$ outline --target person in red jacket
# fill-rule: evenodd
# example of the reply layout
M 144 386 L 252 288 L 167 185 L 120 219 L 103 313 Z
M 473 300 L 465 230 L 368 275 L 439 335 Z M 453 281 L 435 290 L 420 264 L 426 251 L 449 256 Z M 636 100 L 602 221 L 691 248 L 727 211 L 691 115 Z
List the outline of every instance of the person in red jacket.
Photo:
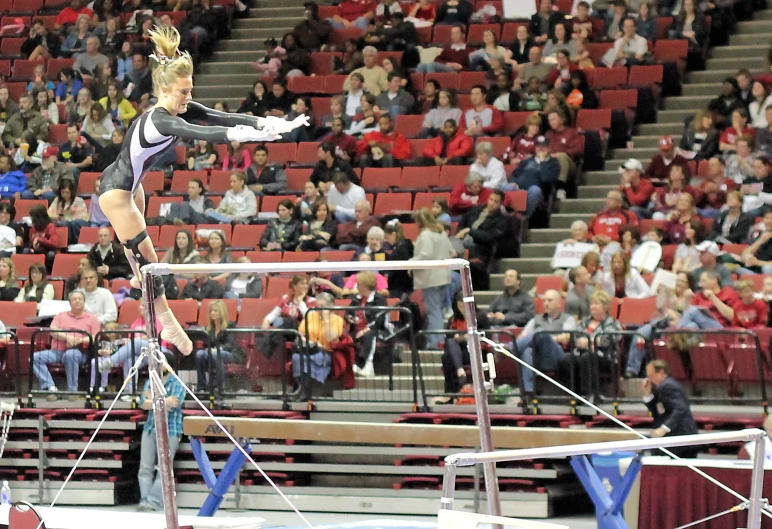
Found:
M 688 160 L 675 152 L 674 144 L 670 136 L 664 136 L 658 141 L 659 153 L 652 158 L 646 169 L 644 177 L 656 185 L 664 184 L 668 179 L 671 165 L 678 165 L 684 168 L 685 172 L 689 173 Z
M 46 254 L 46 267 L 49 274 L 51 273 L 54 257 L 59 247 L 60 243 L 57 233 L 56 227 L 50 218 L 45 207 L 41 205 L 37 205 L 30 208 L 29 212 L 32 223 L 29 233 L 29 247 L 25 249 L 25 253 Z
M 454 221 L 460 219 L 463 215 L 476 206 L 486 204 L 492 190 L 489 188 L 483 188 L 484 177 L 478 173 L 470 173 L 464 182 L 460 182 L 453 187 L 449 201 L 449 208 L 451 217 Z
M 358 144 L 357 151 L 360 157 L 359 164 L 362 169 L 369 167 L 378 167 L 382 168 L 398 166 L 398 162 L 409 159 L 411 153 L 410 144 L 404 135 L 393 130 L 392 119 L 388 113 L 383 113 L 379 119 L 379 130 L 367 133 Z
M 735 285 L 735 289 L 738 294 L 740 299 L 733 307 L 734 313 L 732 323 L 732 327 L 738 327 L 747 329 L 751 329 L 757 327 L 766 327 L 768 318 L 768 307 L 767 303 L 760 299 L 756 299 L 755 294 L 755 287 L 753 282 L 746 279 L 738 281 Z
M 641 178 L 641 174 L 643 170 L 641 162 L 637 159 L 631 158 L 626 161 L 620 169 L 622 172 L 622 180 L 619 191 L 623 193 L 624 198 L 631 211 L 633 211 L 639 219 L 650 218 L 649 208 L 648 208 L 651 197 L 655 190 L 653 184 L 649 181 Z
M 420 165 L 429 166 L 458 165 L 464 165 L 468 163 L 467 158 L 473 155 L 474 145 L 471 139 L 458 129 L 457 123 L 453 119 L 449 119 L 444 122 L 442 131 L 439 135 L 428 142 L 422 152 L 422 157 L 419 161 Z
M 557 159 L 561 167 L 561 171 L 559 177 L 559 182 L 566 183 L 575 174 L 576 168 L 575 159 L 583 154 L 583 143 L 582 138 L 576 129 L 565 126 L 566 120 L 566 116 L 558 110 L 554 110 L 549 113 L 548 120 L 550 128 L 545 135 L 549 141 L 551 155 Z
M 607 195 L 606 209 L 594 217 L 589 224 L 589 231 L 592 241 L 602 247 L 612 241 L 620 242 L 620 227 L 627 225 L 638 226 L 638 219 L 634 212 L 623 209 L 623 203 L 622 194 L 618 191 L 609 191 Z

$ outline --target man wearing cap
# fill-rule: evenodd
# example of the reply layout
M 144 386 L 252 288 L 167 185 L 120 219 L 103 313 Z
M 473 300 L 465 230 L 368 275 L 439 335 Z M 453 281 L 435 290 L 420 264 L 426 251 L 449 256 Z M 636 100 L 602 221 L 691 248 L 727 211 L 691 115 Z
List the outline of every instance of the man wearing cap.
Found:
M 623 225 L 638 225 L 638 219 L 635 213 L 624 209 L 622 195 L 619 191 L 609 191 L 607 195 L 606 209 L 594 217 L 589 224 L 589 233 L 594 243 L 602 246 L 607 244 L 612 241 L 620 241 L 619 230 Z
M 695 247 L 700 253 L 700 262 L 702 266 L 698 268 L 691 273 L 691 279 L 697 284 L 702 273 L 707 272 L 715 273 L 719 278 L 721 284 L 728 287 L 733 285 L 732 273 L 725 267 L 717 261 L 717 257 L 722 253 L 717 244 L 712 241 L 703 241 Z
M 536 210 L 544 201 L 545 196 L 549 197 L 560 174 L 560 163 L 550 155 L 549 141 L 541 135 L 534 140 L 534 154 L 519 163 L 511 176 L 510 183 L 506 184 L 503 189 L 508 190 L 527 190 L 526 215 L 529 219 Z
M 12 144 L 18 146 L 23 143 L 24 134 L 28 131 L 32 133 L 39 142 L 44 142 L 48 140 L 49 123 L 38 111 L 33 108 L 33 100 L 31 94 L 25 93 L 19 99 L 19 112 L 11 115 L 6 124 L 2 134 L 2 140 L 4 147 L 8 148 Z
M 79 126 L 75 123 L 72 123 L 67 126 L 67 141 L 60 146 L 59 151 L 59 160 L 65 164 L 76 176 L 82 171 L 87 171 L 91 168 L 92 162 L 92 148 L 85 139 L 80 134 Z
M 59 148 L 50 146 L 43 151 L 41 164 L 33 170 L 28 179 L 27 184 L 27 190 L 22 194 L 22 198 L 26 199 L 45 198 L 51 203 L 56 195 L 54 190 L 58 188 L 60 182 L 65 179 L 75 181 L 75 178 L 71 170 L 64 164 L 58 161 Z
M 654 192 L 654 186 L 650 181 L 641 179 L 641 174 L 643 170 L 641 162 L 637 159 L 631 158 L 626 161 L 620 169 L 622 176 L 622 180 L 619 190 L 623 195 L 632 212 L 634 212 L 639 219 L 645 219 L 650 218 L 651 213 L 648 207 L 651 197 Z
M 685 172 L 688 172 L 688 160 L 675 151 L 674 144 L 670 136 L 663 136 L 658 142 L 659 153 L 652 158 L 645 172 L 645 178 L 649 180 L 654 184 L 665 184 L 668 180 L 671 165 L 679 165 L 683 167 Z

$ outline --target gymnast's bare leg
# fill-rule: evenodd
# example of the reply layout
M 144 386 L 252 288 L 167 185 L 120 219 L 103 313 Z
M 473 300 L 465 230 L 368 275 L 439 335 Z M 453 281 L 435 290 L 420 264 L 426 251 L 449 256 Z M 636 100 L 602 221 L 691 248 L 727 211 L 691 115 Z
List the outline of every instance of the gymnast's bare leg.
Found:
M 146 231 L 146 225 L 144 216 L 145 198 L 143 189 L 140 185 L 133 197 L 130 191 L 115 189 L 104 192 L 99 198 L 101 208 L 113 227 L 118 238 L 124 245 L 124 249 L 136 278 L 141 280 L 140 265 L 129 244 Z M 158 316 L 163 326 L 161 334 L 162 339 L 169 341 L 184 355 L 189 355 L 192 351 L 192 343 L 170 309 L 165 294 L 156 297 L 153 301 Z M 150 237 L 145 237 L 136 244 L 136 250 L 141 256 L 143 261 L 150 263 L 158 263 L 158 258 Z

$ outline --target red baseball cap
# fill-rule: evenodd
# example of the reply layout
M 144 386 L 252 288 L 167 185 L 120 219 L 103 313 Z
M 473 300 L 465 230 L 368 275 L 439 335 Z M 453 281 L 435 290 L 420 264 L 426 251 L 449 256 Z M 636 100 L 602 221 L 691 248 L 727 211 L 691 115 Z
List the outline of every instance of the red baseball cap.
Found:
M 658 144 L 660 149 L 669 149 L 673 148 L 673 142 L 670 136 L 664 136 L 659 140 L 659 144 Z
M 43 158 L 46 158 L 54 156 L 58 156 L 59 150 L 59 148 L 54 146 L 48 146 L 43 152 Z

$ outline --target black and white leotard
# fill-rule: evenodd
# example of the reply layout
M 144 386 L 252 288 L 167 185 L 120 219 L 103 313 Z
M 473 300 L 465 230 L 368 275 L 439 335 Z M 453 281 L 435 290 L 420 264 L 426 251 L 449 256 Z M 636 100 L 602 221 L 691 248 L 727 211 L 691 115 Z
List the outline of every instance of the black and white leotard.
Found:
M 117 189 L 136 193 L 148 168 L 167 151 L 174 148 L 179 138 L 205 140 L 212 143 L 228 143 L 227 132 L 228 128 L 238 125 L 257 127 L 257 118 L 253 116 L 221 112 L 191 101 L 185 114 L 174 116 L 162 107 L 151 108 L 134 121 L 128 130 L 118 157 L 102 174 L 99 191 L 100 195 L 107 191 Z M 197 125 L 189 121 L 201 121 L 208 125 Z

